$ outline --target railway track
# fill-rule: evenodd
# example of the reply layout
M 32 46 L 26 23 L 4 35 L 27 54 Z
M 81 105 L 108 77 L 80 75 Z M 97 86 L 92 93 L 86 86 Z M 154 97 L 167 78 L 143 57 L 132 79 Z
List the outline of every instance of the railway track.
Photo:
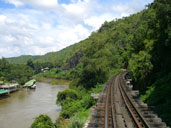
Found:
M 129 97 L 126 92 L 121 83 L 122 83 L 122 77 L 120 74 L 119 82 L 118 86 L 123 99 L 127 109 L 133 120 L 136 127 L 141 128 L 150 128 L 150 127 L 144 118 L 134 105 Z
M 136 96 L 131 95 L 131 93 L 126 85 L 126 80 L 125 76 L 128 72 L 124 72 L 117 75 L 111 78 L 108 82 L 104 88 L 103 92 L 99 98 L 95 108 L 92 111 L 92 118 L 88 126 L 88 128 L 168 128 L 165 123 L 163 123 L 161 119 L 152 111 L 150 107 L 149 107 L 138 99 Z

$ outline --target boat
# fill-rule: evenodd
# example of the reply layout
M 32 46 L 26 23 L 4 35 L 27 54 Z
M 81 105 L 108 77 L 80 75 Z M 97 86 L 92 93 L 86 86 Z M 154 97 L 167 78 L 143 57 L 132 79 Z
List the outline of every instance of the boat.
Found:
M 30 85 L 30 89 L 36 89 L 36 84 L 35 84 L 31 86 Z
M 14 92 L 18 90 L 18 85 L 20 84 L 16 83 L 13 83 L 15 84 L 8 84 L 2 85 L 1 84 L 0 89 L 8 90 L 11 94 L 11 92 Z
M 24 87 L 26 87 L 32 89 L 36 89 L 36 81 L 37 80 L 33 79 L 29 81 L 26 83 L 25 83 Z

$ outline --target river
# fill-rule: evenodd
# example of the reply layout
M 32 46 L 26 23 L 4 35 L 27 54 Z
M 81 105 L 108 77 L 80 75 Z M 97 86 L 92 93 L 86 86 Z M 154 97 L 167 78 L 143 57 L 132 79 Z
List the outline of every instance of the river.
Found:
M 31 90 L 21 89 L 18 91 L 10 94 L 10 97 L 2 99 L 0 99 L 0 128 L 27 128 L 31 125 L 34 120 L 34 118 L 40 114 L 46 114 L 51 117 L 51 118 L 53 121 L 54 122 L 59 115 L 60 109 L 61 109 L 60 106 L 56 105 L 56 97 L 58 92 L 63 90 L 69 86 L 65 85 L 51 85 L 47 83 L 37 83 L 37 87 L 36 90 Z

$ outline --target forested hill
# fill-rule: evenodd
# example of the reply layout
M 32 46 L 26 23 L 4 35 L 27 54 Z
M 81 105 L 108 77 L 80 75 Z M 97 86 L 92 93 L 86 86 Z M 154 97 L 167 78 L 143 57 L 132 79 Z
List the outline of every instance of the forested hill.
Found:
M 142 95 L 142 99 L 150 105 L 156 106 L 159 115 L 171 126 L 171 102 L 170 98 L 171 86 L 170 87 L 171 79 L 171 0 L 156 0 L 151 4 L 147 6 L 144 10 L 136 14 L 109 22 L 105 22 L 97 32 L 93 32 L 88 38 L 75 45 L 69 47 L 58 52 L 46 54 L 47 55 L 33 57 L 32 56 L 33 60 L 46 61 L 50 61 L 58 65 L 66 67 L 65 69 L 71 70 L 71 74 L 72 78 L 71 86 L 82 86 L 85 88 L 90 88 L 97 85 L 97 83 L 103 83 L 109 78 L 109 74 L 113 69 L 126 68 L 129 70 L 134 80 L 135 84 L 134 88 L 138 88 Z M 16 63 L 20 62 L 24 63 L 26 60 L 22 61 L 24 57 L 20 57 L 18 58 L 13 58 L 7 59 L 11 62 L 15 62 Z M 81 55 L 78 57 L 73 57 L 78 55 L 79 54 Z
M 78 51 L 76 50 L 78 49 L 80 44 L 75 44 L 70 46 L 66 48 L 65 48 L 60 51 L 56 52 L 51 52 L 44 55 L 39 55 L 35 56 L 29 55 L 23 55 L 18 57 L 14 57 L 8 58 L 7 59 L 10 63 L 21 64 L 26 64 L 29 59 L 30 61 L 30 59 L 34 61 L 35 63 L 36 61 L 44 63 L 45 62 L 52 62 L 54 64 L 60 64 L 64 61 L 71 55 L 72 55 L 74 51 Z

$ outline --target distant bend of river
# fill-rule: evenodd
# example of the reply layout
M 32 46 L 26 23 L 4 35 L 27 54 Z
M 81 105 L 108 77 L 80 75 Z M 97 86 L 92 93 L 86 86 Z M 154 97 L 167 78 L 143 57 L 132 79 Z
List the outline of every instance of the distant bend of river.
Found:
M 59 116 L 60 108 L 61 110 L 60 106 L 56 105 L 57 94 L 59 91 L 63 91 L 64 89 L 68 88 L 68 85 L 51 85 L 47 83 L 45 83 L 39 82 L 38 84 L 37 82 L 37 86 L 36 90 L 30 90 L 22 89 L 16 92 L 10 94 L 10 97 L 2 99 L 0 99 L 0 128 L 29 128 L 32 123 L 36 117 L 40 114 L 46 114 L 51 117 L 52 121 L 55 122 L 56 118 Z

